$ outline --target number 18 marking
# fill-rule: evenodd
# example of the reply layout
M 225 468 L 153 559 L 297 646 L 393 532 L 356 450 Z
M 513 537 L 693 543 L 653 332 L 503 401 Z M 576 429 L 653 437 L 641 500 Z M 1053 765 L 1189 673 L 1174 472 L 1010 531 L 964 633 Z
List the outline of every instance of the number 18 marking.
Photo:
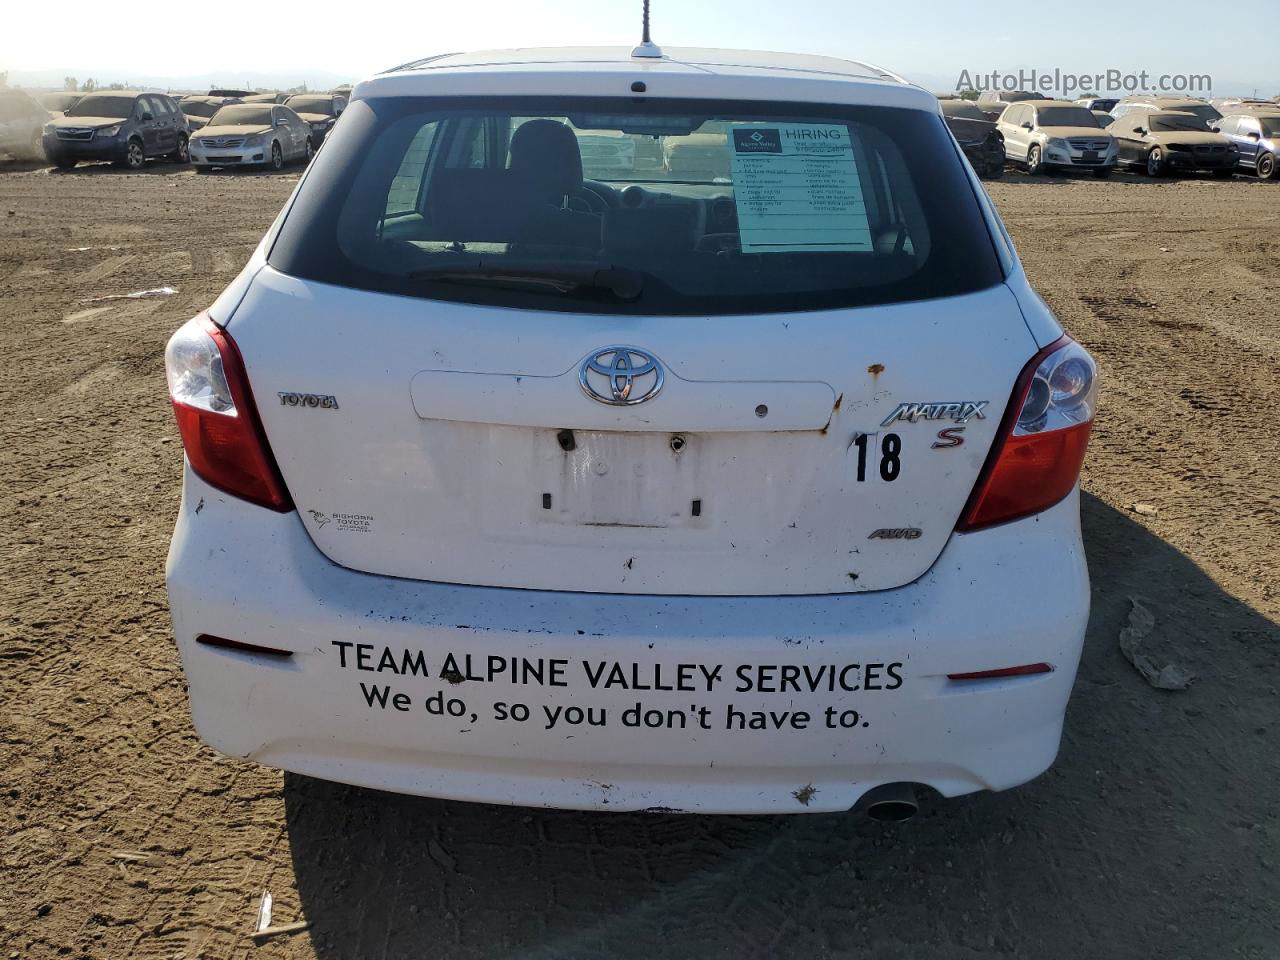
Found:
M 901 437 L 894 433 L 885 433 L 880 441 L 880 451 L 879 474 L 882 480 L 890 483 L 899 476 L 901 468 L 900 456 L 901 452 Z M 856 475 L 856 482 L 865 482 L 866 478 L 869 437 L 875 436 L 863 433 L 855 436 L 854 445 L 858 448 Z

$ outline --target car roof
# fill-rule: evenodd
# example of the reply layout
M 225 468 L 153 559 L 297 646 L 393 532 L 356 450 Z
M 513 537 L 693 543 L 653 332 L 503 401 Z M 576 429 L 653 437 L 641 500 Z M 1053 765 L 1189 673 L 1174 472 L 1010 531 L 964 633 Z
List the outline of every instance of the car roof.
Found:
M 531 95 L 632 95 L 631 83 L 643 80 L 651 96 L 781 100 L 849 102 L 904 106 L 938 112 L 936 96 L 873 64 L 824 56 L 711 48 L 667 48 L 659 57 L 635 57 L 630 47 L 602 47 L 516 48 L 512 49 L 436 55 L 402 65 L 356 85 L 352 100 L 378 96 L 471 95 L 521 93 Z
M 1030 106 L 1036 108 L 1042 108 L 1051 106 L 1060 107 L 1080 107 L 1077 102 L 1045 98 L 1043 99 L 1037 99 L 1018 101 L 1016 105 L 1021 106 Z
M 1193 104 L 1205 104 L 1209 102 L 1194 97 L 1175 95 L 1157 95 L 1133 95 L 1125 97 L 1121 102 L 1134 103 L 1147 103 L 1156 105 Z

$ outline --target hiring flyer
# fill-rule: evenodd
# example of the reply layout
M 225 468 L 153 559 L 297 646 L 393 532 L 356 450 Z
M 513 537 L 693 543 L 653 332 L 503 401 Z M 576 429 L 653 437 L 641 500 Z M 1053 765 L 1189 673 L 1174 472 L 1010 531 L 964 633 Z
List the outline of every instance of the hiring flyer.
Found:
M 782 124 L 774 126 L 741 123 L 730 128 L 730 153 L 742 253 L 792 252 L 871 251 L 872 245 L 869 223 L 848 127 L 838 124 Z

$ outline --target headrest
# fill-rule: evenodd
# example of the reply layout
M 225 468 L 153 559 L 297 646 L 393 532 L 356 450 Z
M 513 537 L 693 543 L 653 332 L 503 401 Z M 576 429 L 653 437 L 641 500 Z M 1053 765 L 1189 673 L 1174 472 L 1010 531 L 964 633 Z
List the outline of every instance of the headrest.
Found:
M 510 142 L 510 168 L 527 179 L 536 190 L 557 196 L 574 193 L 581 187 L 583 179 L 581 157 L 577 139 L 570 127 L 558 121 L 542 118 L 524 122 L 516 130 Z

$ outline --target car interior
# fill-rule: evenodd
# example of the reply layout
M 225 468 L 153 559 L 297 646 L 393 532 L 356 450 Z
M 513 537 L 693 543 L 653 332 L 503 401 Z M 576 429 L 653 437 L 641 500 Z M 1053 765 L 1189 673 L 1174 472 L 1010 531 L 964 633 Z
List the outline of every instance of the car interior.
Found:
M 431 125 L 429 150 L 406 150 L 405 160 L 417 170 L 401 170 L 386 196 L 385 213 L 379 221 L 380 240 L 414 241 L 420 249 L 472 247 L 477 244 L 581 250 L 604 256 L 688 253 L 731 255 L 740 253 L 738 210 L 731 176 L 708 176 L 708 171 L 730 173 L 725 124 L 694 122 L 663 137 L 662 151 L 638 147 L 634 170 L 584 170 L 581 131 L 566 119 L 547 117 L 454 118 Z M 853 138 L 876 253 L 911 255 L 928 237 L 912 198 L 904 199 L 904 183 L 889 181 L 884 158 L 872 147 L 873 131 Z M 672 148 L 672 140 L 682 145 L 692 140 L 698 155 L 689 154 L 689 168 L 681 167 L 682 151 Z M 711 140 L 722 157 L 712 164 L 703 156 Z M 651 157 L 647 169 L 641 161 L 645 153 Z

